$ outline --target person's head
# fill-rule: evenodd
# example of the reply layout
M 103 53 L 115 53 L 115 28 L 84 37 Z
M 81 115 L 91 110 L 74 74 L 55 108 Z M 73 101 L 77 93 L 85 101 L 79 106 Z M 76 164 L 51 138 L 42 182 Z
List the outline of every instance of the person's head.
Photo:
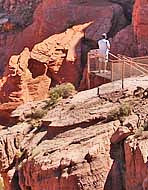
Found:
M 102 36 L 103 39 L 107 39 L 107 34 L 105 33 L 103 33 Z

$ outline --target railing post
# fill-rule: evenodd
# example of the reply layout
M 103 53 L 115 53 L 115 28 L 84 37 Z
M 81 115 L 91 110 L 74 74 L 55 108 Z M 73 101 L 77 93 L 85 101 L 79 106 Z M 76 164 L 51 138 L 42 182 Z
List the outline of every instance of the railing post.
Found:
M 122 64 L 122 89 L 124 89 L 124 78 L 125 66 L 125 61 L 123 59 Z
M 111 61 L 111 82 L 113 82 L 113 71 L 114 73 L 113 66 L 113 61 Z
M 89 53 L 88 51 L 87 60 L 87 81 L 88 89 L 90 89 L 90 64 Z

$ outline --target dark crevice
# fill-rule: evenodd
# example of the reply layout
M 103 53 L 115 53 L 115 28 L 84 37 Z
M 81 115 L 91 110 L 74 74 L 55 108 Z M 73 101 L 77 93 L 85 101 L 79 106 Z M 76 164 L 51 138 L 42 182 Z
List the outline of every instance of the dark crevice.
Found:
M 86 36 L 84 36 L 81 41 L 81 67 L 83 70 L 87 62 L 87 54 L 91 49 L 95 49 L 99 46 L 97 46 L 97 42 L 93 40 L 86 38 L 84 37 Z
M 50 68 L 48 68 L 48 70 L 47 70 L 47 75 L 49 78 L 51 78 L 51 84 L 50 84 L 50 87 L 55 87 L 57 85 L 60 84 L 60 78 L 58 77 L 57 73 L 55 73 L 53 69 Z M 49 63 L 50 64 L 50 63 Z M 51 66 L 51 65 L 50 66 Z
M 31 190 L 33 189 L 29 186 L 26 186 L 26 190 Z
M 80 83 L 83 77 L 83 73 L 87 63 L 87 56 L 88 52 L 92 49 L 94 49 L 98 48 L 97 42 L 91 39 L 85 38 L 85 34 L 81 41 L 81 70 L 82 76 L 81 74 Z
M 10 164 L 9 165 L 9 166 L 6 171 L 7 172 L 15 167 L 16 163 L 16 158 L 14 158 L 12 163 Z
M 122 141 L 116 144 L 111 144 L 110 151 L 110 158 L 114 160 L 111 169 L 108 174 L 107 179 L 104 186 L 104 190 L 110 190 L 111 186 L 113 190 L 117 188 L 115 187 L 118 187 L 118 190 L 126 190 L 125 183 L 125 158 L 124 145 L 124 141 Z
M 112 25 L 109 32 L 107 34 L 108 38 L 111 38 L 115 36 L 120 30 L 124 28 L 131 23 L 129 21 L 125 19 L 124 21 L 124 19 L 122 11 L 116 11 L 116 9 L 114 9 L 113 12 L 113 17 L 111 23 L 112 21 Z
M 14 146 L 17 150 L 19 148 L 18 145 L 17 140 L 18 139 L 14 138 Z
M 11 183 L 12 189 L 19 190 L 21 190 L 19 183 L 19 178 L 18 171 L 15 171 L 15 172 L 12 179 Z
M 45 126 L 44 124 L 41 126 L 47 128 L 47 135 L 44 136 L 42 140 L 43 142 L 43 140 L 52 139 L 58 135 L 67 131 L 74 129 L 78 127 L 82 128 L 86 128 L 96 124 L 100 122 L 104 121 L 105 118 L 101 116 L 100 117 L 92 119 L 90 119 L 90 120 L 75 124 L 67 126 L 60 126 L 62 127 L 58 126 L 59 127 L 52 126 L 54 127 L 50 126 L 51 127 Z M 78 142 L 72 142 L 75 143 L 80 143 Z
M 132 18 L 133 6 L 135 2 L 135 0 L 125 0 L 127 1 L 119 0 L 110 0 L 111 2 L 119 4 L 123 9 L 124 16 L 125 16 L 129 23 L 129 25 L 132 21 Z
M 46 63 L 43 63 L 38 61 L 34 59 L 29 59 L 28 64 L 28 68 L 31 73 L 32 73 L 32 77 L 35 78 L 39 76 L 41 76 L 46 73 Z
M 87 153 L 84 158 L 88 163 L 91 163 L 93 160 L 91 155 L 89 154 L 91 153 Z
M 8 145 L 8 141 L 6 137 L 5 148 L 5 152 L 7 156 L 8 162 L 9 160 L 9 152 L 8 149 L 9 151 Z

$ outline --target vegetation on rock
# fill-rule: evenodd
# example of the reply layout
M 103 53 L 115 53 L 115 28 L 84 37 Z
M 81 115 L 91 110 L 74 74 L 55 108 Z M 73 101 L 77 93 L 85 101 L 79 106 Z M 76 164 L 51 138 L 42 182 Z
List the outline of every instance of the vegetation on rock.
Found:
M 64 83 L 60 85 L 55 86 L 57 87 L 51 88 L 51 90 L 49 92 L 49 96 L 54 103 L 56 103 L 59 98 L 65 98 L 63 99 L 67 98 L 72 95 L 76 92 L 75 90 L 75 86 L 74 88 L 73 84 L 69 83 Z
M 124 117 L 126 117 L 130 115 L 132 110 L 131 107 L 132 106 L 128 103 L 123 103 L 116 109 L 114 109 L 110 111 L 107 117 L 107 121 L 113 121 L 118 119 L 122 122 L 124 119 Z

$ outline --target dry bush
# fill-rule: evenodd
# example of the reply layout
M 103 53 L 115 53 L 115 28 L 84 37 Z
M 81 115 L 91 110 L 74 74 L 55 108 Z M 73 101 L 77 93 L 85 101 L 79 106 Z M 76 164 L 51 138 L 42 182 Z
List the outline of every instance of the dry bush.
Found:
M 47 111 L 41 108 L 39 109 L 35 109 L 34 112 L 32 112 L 31 118 L 36 119 L 41 119 L 47 112 Z
M 131 110 L 131 105 L 128 103 L 125 103 L 121 104 L 121 105 L 119 109 L 119 116 L 124 117 L 129 116 L 131 114 L 132 108 Z
M 117 108 L 110 111 L 107 117 L 107 121 L 113 121 L 118 119 L 122 121 L 124 121 L 124 117 L 126 117 L 130 115 L 131 113 L 131 109 L 132 111 L 131 106 L 129 103 L 124 103 L 122 104 Z
M 56 103 L 59 98 L 65 98 L 63 99 L 67 98 L 72 95 L 76 92 L 75 90 L 75 86 L 74 88 L 73 84 L 69 83 L 64 83 L 60 85 L 55 86 L 57 87 L 51 88 L 51 90 L 49 92 L 49 96 L 54 103 Z

